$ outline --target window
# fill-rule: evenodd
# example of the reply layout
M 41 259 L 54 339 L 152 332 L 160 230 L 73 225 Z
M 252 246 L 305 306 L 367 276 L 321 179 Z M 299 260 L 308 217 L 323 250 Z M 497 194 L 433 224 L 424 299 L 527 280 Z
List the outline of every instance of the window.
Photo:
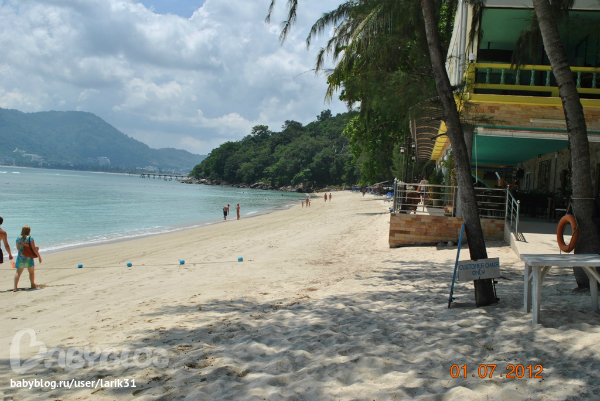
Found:
M 524 178 L 525 182 L 525 191 L 529 191 L 530 189 L 530 184 L 531 174 L 532 173 L 528 172 L 526 173 Z
M 546 160 L 539 163 L 538 182 L 538 188 L 542 190 L 550 190 L 550 182 L 551 164 L 551 160 Z

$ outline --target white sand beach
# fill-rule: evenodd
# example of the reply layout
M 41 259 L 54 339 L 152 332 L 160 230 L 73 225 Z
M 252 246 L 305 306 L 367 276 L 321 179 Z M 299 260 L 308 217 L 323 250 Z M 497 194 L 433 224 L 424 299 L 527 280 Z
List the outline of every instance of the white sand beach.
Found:
M 543 287 L 541 325 L 531 325 L 531 315 L 523 312 L 523 265 L 510 248 L 501 242 L 488 243 L 489 257 L 500 257 L 502 276 L 497 287 L 500 303 L 489 307 L 475 308 L 472 283 L 459 283 L 455 290 L 456 301 L 450 310 L 447 305 L 457 248 L 416 247 L 388 248 L 389 205 L 376 196 L 334 192 L 331 203 L 316 195 L 309 209 L 299 206 L 265 215 L 152 237 L 49 254 L 36 269 L 37 281 L 43 289 L 12 292 L 13 271 L 6 262 L 1 269 L 0 313 L 0 393 L 4 400 L 58 399 L 63 400 L 395 400 L 563 400 L 600 398 L 600 315 L 590 310 L 590 293 L 574 293 L 575 281 L 569 268 L 552 268 Z M 34 329 L 37 342 L 64 350 L 114 348 L 114 356 L 148 347 L 149 352 L 164 353 L 166 366 L 124 366 L 120 361 L 92 366 L 60 366 L 60 357 L 41 363 L 21 375 L 10 368 L 10 350 L 14 335 L 25 329 Z M 136 388 L 11 388 L 11 381 L 32 380 L 134 380 Z M 542 378 L 506 378 L 508 365 L 543 365 Z M 19 348 L 21 361 L 34 356 L 40 347 L 24 335 Z M 480 378 L 477 371 L 480 365 L 497 365 L 492 377 Z M 26 272 L 18 285 L 22 290 L 30 286 Z M 451 365 L 461 366 L 460 377 L 451 377 Z M 463 247 L 461 259 L 468 259 L 468 250 Z M 462 365 L 467 365 L 467 378 L 463 377 Z

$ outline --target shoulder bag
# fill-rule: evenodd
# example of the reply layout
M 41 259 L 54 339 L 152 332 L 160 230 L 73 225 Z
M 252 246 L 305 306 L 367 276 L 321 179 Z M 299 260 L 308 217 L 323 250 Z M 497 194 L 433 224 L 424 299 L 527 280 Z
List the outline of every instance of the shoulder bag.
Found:
M 29 237 L 29 241 L 23 245 L 23 249 L 22 254 L 23 255 L 30 258 L 37 258 L 39 257 L 31 244 L 31 240 Z

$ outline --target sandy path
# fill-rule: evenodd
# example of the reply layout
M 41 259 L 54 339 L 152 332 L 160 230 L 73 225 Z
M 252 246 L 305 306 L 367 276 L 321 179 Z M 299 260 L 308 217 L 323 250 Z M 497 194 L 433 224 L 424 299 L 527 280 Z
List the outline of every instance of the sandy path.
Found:
M 542 325 L 532 327 L 529 316 L 522 311 L 522 265 L 508 247 L 489 243 L 489 257 L 500 256 L 503 274 L 498 287 L 500 304 L 486 308 L 474 308 L 472 286 L 463 283 L 456 288 L 457 306 L 447 311 L 446 307 L 456 248 L 421 247 L 389 249 L 387 239 L 389 217 L 382 199 L 350 193 L 334 193 L 331 204 L 315 197 L 309 209 L 298 207 L 259 217 L 121 243 L 80 249 L 48 255 L 38 272 L 39 282 L 48 285 L 40 291 L 0 292 L 2 305 L 1 354 L 2 395 L 11 399 L 37 399 L 40 395 L 52 399 L 180 399 L 201 400 L 224 399 L 280 400 L 389 399 L 597 399 L 600 386 L 600 316 L 589 311 L 589 294 L 573 294 L 574 280 L 567 269 L 552 269 L 543 290 Z M 167 367 L 95 366 L 78 369 L 61 368 L 56 361 L 46 368 L 43 363 L 24 374 L 13 373 L 8 362 L 11 342 L 16 332 L 30 327 L 47 347 L 107 348 L 165 350 Z M 136 379 L 136 388 L 73 389 L 10 389 L 10 380 L 34 379 L 55 380 Z M 543 378 L 506 378 L 507 364 L 543 365 Z M 481 364 L 497 364 L 493 378 L 479 378 L 476 369 Z M 451 378 L 451 365 L 468 365 L 468 377 Z M 38 350 L 22 338 L 21 358 L 31 357 Z M 2 270 L 2 280 L 10 290 L 11 272 Z M 28 285 L 27 277 L 22 278 L 20 288 Z M 184 266 L 177 265 L 179 259 L 187 260 Z M 130 260 L 135 267 L 123 267 Z M 87 266 L 77 270 L 77 262 Z

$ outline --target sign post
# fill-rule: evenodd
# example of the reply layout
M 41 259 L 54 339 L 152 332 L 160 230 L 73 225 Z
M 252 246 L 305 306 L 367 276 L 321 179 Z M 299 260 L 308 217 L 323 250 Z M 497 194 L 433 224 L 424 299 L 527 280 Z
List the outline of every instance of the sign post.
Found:
M 470 260 L 458 262 L 458 277 L 459 281 L 469 281 L 481 279 L 492 279 L 500 276 L 500 269 L 499 258 L 492 258 L 490 259 Z
M 458 271 L 458 281 L 470 281 L 482 279 L 492 279 L 500 277 L 500 267 L 499 258 L 459 261 L 461 247 L 464 230 L 464 223 L 462 223 L 459 240 L 454 272 L 448 304 L 448 309 L 450 308 L 453 300 L 453 292 L 457 276 Z
M 459 236 L 457 255 L 456 259 L 454 272 L 453 277 L 450 294 L 448 302 L 448 309 L 450 308 L 452 300 L 453 300 L 453 290 L 456 279 L 456 276 L 459 259 L 461 247 L 462 245 L 462 241 L 464 230 L 464 222 L 461 227 L 460 238 Z

